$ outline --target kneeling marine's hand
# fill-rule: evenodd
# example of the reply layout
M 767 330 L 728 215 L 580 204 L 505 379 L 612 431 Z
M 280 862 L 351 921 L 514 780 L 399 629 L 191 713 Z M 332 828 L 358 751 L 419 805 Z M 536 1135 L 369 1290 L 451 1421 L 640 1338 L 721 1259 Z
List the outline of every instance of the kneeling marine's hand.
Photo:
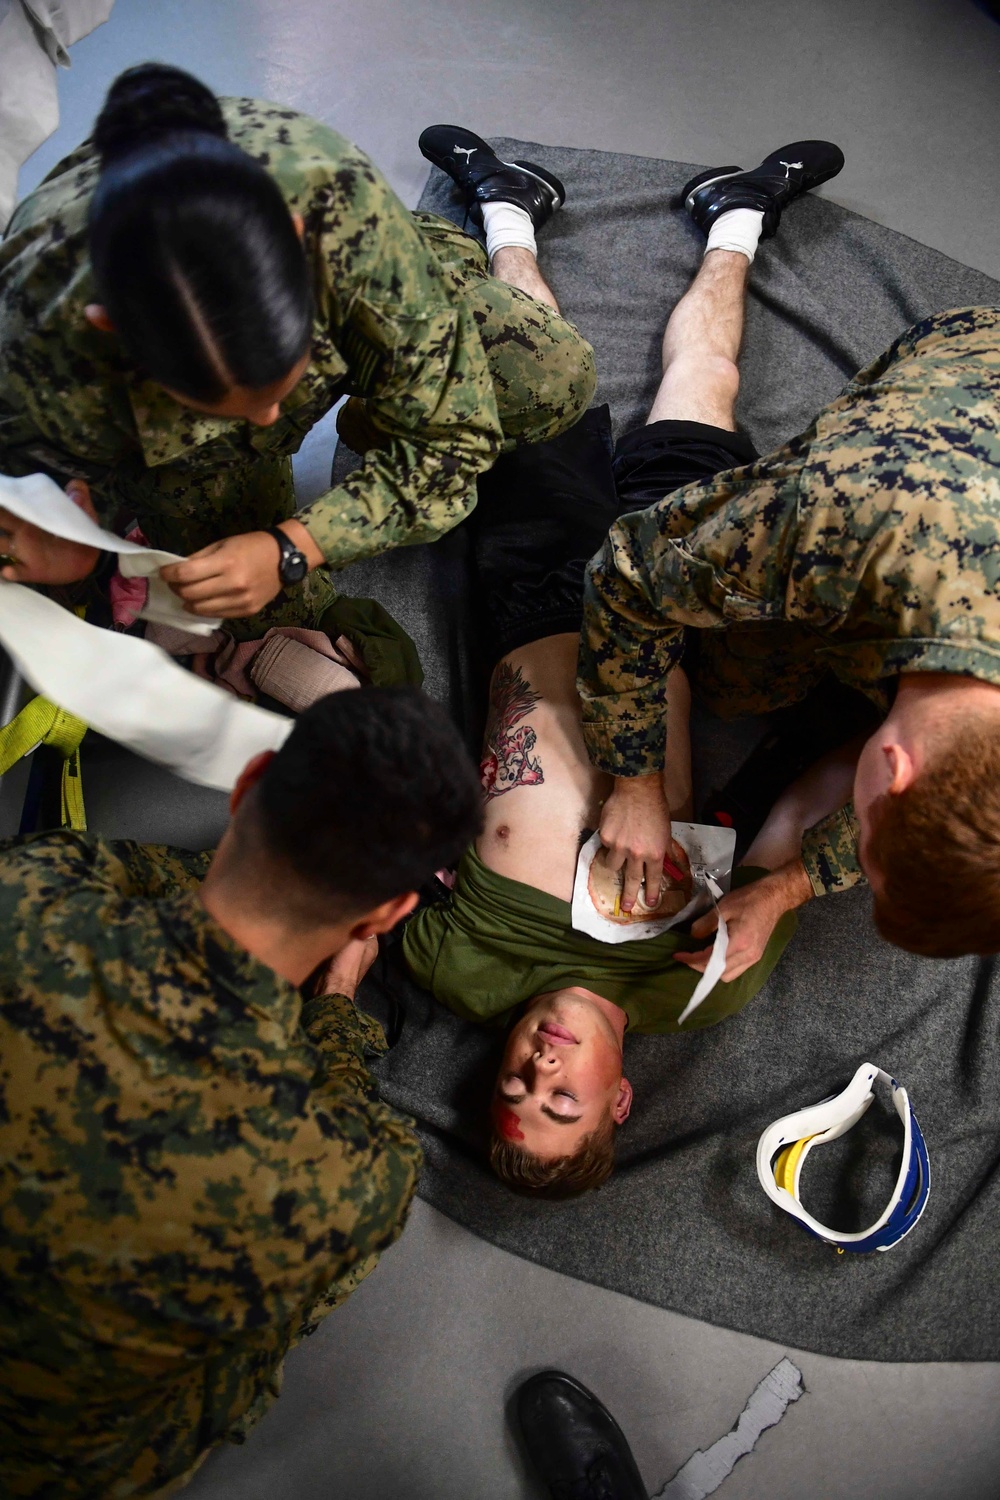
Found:
M 641 886 L 645 885 L 647 906 L 655 907 L 658 901 L 665 858 L 672 847 L 670 810 L 665 797 L 662 773 L 657 772 L 632 778 L 617 778 L 603 809 L 599 830 L 608 869 L 614 871 L 625 868 L 621 907 L 623 911 L 630 912 L 635 904 Z
M 761 959 L 778 922 L 783 915 L 808 901 L 814 893 L 801 859 L 796 859 L 764 876 L 753 883 L 727 893 L 718 904 L 727 925 L 729 937 L 726 966 L 721 978 L 724 983 L 734 980 Z M 696 940 L 708 939 L 718 926 L 715 908 L 692 924 L 691 937 Z M 711 949 L 700 951 L 676 951 L 674 958 L 703 974 L 707 965 Z
M 340 952 L 331 958 L 317 980 L 314 993 L 317 997 L 326 994 L 342 994 L 353 1000 L 358 986 L 377 957 L 379 950 L 378 937 L 374 935 L 364 939 L 351 939 Z

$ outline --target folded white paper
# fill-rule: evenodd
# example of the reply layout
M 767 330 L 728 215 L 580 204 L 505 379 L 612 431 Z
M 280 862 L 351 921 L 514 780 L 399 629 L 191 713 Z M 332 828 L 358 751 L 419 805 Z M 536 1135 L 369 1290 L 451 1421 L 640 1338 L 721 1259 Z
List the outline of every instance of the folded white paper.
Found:
M 710 875 L 706 875 L 705 881 L 716 905 L 718 925 L 711 953 L 705 969 L 687 1005 L 678 1019 L 678 1024 L 683 1024 L 708 995 L 722 976 L 725 968 L 728 950 L 728 927 L 717 903 L 724 893 L 719 885 Z
M 34 689 L 109 738 L 195 782 L 221 790 L 231 790 L 247 762 L 260 751 L 279 749 L 294 725 L 290 719 L 246 702 L 177 665 L 165 652 L 145 640 L 89 625 L 45 596 L 28 587 L 0 580 L 0 640 L 22 676 Z
M 84 545 L 119 554 L 121 573 L 127 577 L 143 577 L 149 580 L 148 599 L 139 616 L 145 620 L 182 629 L 198 635 L 208 635 L 219 626 L 221 620 L 195 617 L 185 610 L 181 601 L 159 576 L 159 569 L 167 564 L 183 560 L 179 555 L 133 542 L 100 528 L 48 475 L 34 474 L 20 478 L 0 475 L 0 508 L 55 536 Z

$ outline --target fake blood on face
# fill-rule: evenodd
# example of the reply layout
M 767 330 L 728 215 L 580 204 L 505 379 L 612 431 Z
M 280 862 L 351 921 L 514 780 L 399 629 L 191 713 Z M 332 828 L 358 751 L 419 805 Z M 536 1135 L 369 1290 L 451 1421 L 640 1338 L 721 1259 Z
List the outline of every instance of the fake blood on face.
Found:
M 495 1118 L 498 1130 L 505 1140 L 524 1140 L 524 1134 L 519 1125 L 519 1117 L 508 1107 L 498 1104 L 495 1108 Z

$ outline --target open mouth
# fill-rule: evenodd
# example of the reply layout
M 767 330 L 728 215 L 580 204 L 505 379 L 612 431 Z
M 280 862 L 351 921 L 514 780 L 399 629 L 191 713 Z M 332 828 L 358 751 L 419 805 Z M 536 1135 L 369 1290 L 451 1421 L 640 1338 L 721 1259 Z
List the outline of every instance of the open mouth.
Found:
M 552 1021 L 544 1021 L 538 1027 L 538 1032 L 552 1042 L 563 1045 L 578 1044 L 578 1039 L 566 1028 Z

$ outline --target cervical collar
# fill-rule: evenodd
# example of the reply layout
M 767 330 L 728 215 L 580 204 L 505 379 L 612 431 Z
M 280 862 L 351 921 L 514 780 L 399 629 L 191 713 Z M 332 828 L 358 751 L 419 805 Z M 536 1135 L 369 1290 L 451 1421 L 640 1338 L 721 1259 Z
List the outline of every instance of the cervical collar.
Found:
M 758 1178 L 770 1199 L 800 1222 L 808 1232 L 845 1252 L 885 1251 L 897 1243 L 915 1226 L 926 1205 L 930 1187 L 929 1163 L 924 1140 L 906 1093 L 885 1071 L 865 1062 L 842 1093 L 779 1119 L 764 1131 L 758 1143 L 756 1161 Z M 812 1147 L 835 1139 L 850 1130 L 866 1112 L 874 1097 L 873 1083 L 878 1080 L 889 1086 L 904 1129 L 903 1159 L 895 1188 L 882 1216 L 866 1230 L 846 1234 L 821 1225 L 799 1203 L 799 1182 L 804 1161 Z

